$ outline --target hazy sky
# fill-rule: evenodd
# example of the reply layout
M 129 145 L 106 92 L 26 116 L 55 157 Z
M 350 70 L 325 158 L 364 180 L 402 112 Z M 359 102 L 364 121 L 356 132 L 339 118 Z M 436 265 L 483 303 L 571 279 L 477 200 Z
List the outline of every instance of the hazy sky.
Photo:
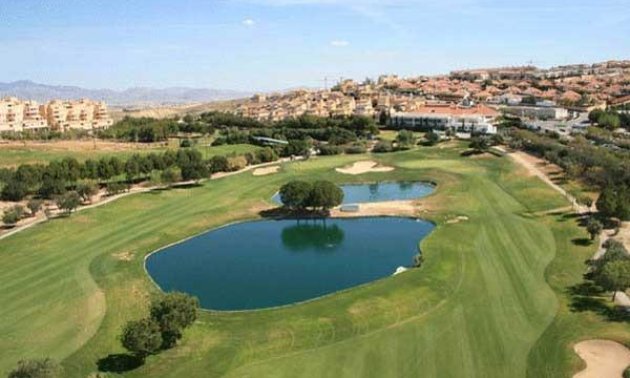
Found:
M 325 76 L 332 82 L 341 77 L 363 78 L 386 73 L 405 75 L 445 73 L 451 69 L 532 63 L 540 66 L 630 58 L 630 0 L 431 0 L 207 0 L 0 0 L 0 82 L 27 79 L 45 83 L 121 89 L 136 86 L 189 86 L 252 90 L 282 89 L 297 86 L 323 86 Z

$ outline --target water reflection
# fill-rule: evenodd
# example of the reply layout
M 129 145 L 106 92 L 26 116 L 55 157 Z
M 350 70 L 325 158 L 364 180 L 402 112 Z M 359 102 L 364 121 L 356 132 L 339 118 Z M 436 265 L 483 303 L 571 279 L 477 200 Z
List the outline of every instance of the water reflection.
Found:
M 340 186 L 344 193 L 343 204 L 351 204 L 386 201 L 403 200 L 412 200 L 424 197 L 432 193 L 436 189 L 432 183 L 422 182 L 404 181 L 406 182 L 380 182 L 365 184 L 348 184 Z M 281 205 L 279 193 L 277 193 L 271 198 L 274 202 Z
M 308 250 L 312 250 L 318 253 L 330 253 L 335 251 L 343 242 L 345 236 L 344 232 L 337 224 L 327 225 L 325 220 L 320 220 L 316 221 L 299 221 L 294 225 L 283 228 L 281 233 L 282 245 L 292 252 L 302 252 Z

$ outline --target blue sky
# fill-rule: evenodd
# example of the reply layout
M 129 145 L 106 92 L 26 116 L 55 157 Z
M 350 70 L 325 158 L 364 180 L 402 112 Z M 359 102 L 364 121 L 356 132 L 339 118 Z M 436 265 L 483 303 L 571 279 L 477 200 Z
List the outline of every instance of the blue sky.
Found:
M 0 82 L 27 79 L 45 83 L 119 89 L 137 86 L 188 86 L 248 90 L 269 90 L 305 86 L 322 87 L 327 76 L 332 83 L 340 77 L 361 79 L 387 73 L 406 75 L 445 73 L 452 69 L 504 65 L 519 65 L 531 61 L 540 66 L 630 58 L 630 0 L 548 0 L 510 1 L 488 0 L 230 0 L 0 0 Z

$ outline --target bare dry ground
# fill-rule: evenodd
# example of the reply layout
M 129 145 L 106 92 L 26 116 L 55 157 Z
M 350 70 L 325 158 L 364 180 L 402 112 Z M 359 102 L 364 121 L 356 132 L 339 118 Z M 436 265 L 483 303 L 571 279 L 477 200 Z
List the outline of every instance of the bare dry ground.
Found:
M 160 119 L 178 117 L 188 114 L 198 114 L 211 111 L 226 111 L 232 109 L 236 106 L 244 101 L 243 99 L 219 101 L 205 103 L 193 103 L 177 105 L 169 105 L 129 109 L 121 108 L 110 108 L 110 114 L 114 120 L 119 120 L 127 116 L 136 118 L 145 117 L 150 117 Z
M 263 176 L 276 173 L 280 170 L 280 166 L 271 166 L 269 167 L 259 168 L 254 170 L 252 174 L 255 176 Z

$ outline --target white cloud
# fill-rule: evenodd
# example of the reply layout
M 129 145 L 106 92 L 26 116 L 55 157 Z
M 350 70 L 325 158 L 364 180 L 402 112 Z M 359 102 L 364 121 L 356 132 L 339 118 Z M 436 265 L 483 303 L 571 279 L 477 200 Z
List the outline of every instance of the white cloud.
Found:
M 330 45 L 334 47 L 346 47 L 350 45 L 350 44 L 348 41 L 344 40 L 334 40 L 330 42 Z
M 242 21 L 242 24 L 248 27 L 251 27 L 255 25 L 256 23 L 253 19 L 249 18 Z

